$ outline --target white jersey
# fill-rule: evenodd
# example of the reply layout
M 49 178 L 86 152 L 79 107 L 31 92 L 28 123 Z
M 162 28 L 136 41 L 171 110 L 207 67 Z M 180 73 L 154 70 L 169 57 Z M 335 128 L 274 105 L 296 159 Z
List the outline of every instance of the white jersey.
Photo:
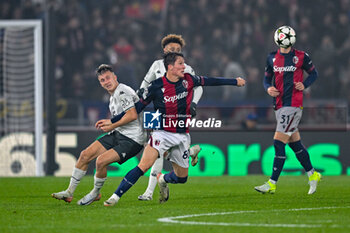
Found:
M 142 88 L 147 88 L 150 83 L 156 79 L 163 77 L 166 72 L 166 70 L 164 64 L 163 59 L 158 60 L 154 61 L 144 78 L 144 82 L 142 82 L 141 87 Z M 190 73 L 191 75 L 195 75 L 195 73 L 191 66 L 185 64 L 185 73 Z
M 120 114 L 120 113 L 128 111 L 130 108 L 135 107 L 135 103 L 139 102 L 139 98 L 133 89 L 125 84 L 119 83 L 113 94 L 110 98 L 109 107 L 110 111 L 113 116 Z M 118 127 L 114 130 L 116 130 L 123 135 L 133 140 L 141 145 L 143 145 L 146 140 L 146 134 L 142 126 L 143 119 L 142 118 L 142 114 L 139 114 L 137 119 L 128 123 L 128 124 Z

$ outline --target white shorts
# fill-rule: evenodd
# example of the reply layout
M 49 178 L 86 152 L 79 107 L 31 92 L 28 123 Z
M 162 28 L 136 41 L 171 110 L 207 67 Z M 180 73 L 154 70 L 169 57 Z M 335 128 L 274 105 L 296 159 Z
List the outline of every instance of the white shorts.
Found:
M 275 113 L 277 122 L 276 131 L 276 132 L 280 132 L 286 134 L 290 136 L 295 132 L 298 131 L 298 126 L 300 122 L 302 114 L 302 109 L 297 107 L 283 107 L 274 112 Z
M 181 167 L 185 168 L 189 168 L 189 148 L 191 143 L 191 139 L 189 133 L 174 133 L 161 130 L 157 131 L 152 131 L 148 144 L 154 148 L 159 152 L 159 156 L 164 156 L 164 153 L 170 150 L 166 158 L 167 159 L 175 163 Z

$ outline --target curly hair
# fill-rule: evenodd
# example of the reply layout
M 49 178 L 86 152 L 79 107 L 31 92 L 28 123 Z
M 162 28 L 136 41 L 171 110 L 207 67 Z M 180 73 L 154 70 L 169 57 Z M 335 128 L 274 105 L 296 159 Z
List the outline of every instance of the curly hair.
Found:
M 163 38 L 161 42 L 161 45 L 163 49 L 164 49 L 167 44 L 172 43 L 176 43 L 180 45 L 182 49 L 186 44 L 185 41 L 182 37 L 181 35 L 173 34 L 169 34 Z

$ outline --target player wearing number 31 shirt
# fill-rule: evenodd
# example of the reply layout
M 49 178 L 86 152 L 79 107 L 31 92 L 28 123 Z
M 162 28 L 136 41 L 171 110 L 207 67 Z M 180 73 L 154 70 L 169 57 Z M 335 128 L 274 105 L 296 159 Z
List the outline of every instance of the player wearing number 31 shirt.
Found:
M 317 185 L 321 178 L 321 174 L 315 171 L 311 163 L 308 152 L 301 142 L 298 126 L 302 115 L 303 99 L 303 90 L 311 85 L 317 78 L 318 74 L 308 54 L 303 51 L 295 50 L 291 45 L 288 47 L 282 45 L 276 52 L 270 53 L 267 58 L 267 63 L 265 71 L 264 83 L 264 87 L 268 94 L 273 97 L 276 118 L 277 122 L 276 131 L 274 137 L 275 158 L 274 159 L 272 176 L 265 184 L 255 187 L 255 190 L 264 193 L 274 193 L 276 190 L 276 184 L 282 170 L 286 158 L 285 147 L 287 143 L 294 152 L 297 158 L 309 177 L 309 184 L 310 186 L 308 194 L 312 194 L 316 191 Z M 309 74 L 305 81 L 303 75 L 305 70 Z M 282 27 L 287 27 L 294 32 L 293 29 L 287 26 Z M 276 33 L 279 32 L 277 28 Z

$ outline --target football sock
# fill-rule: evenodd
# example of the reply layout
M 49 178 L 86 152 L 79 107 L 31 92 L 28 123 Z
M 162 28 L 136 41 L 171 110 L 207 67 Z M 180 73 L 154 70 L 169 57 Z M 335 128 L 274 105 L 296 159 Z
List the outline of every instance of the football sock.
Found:
M 313 175 L 314 171 L 315 171 L 313 167 L 310 171 L 307 171 L 308 178 L 309 177 L 312 175 Z
M 70 181 L 70 182 L 69 186 L 67 190 L 72 194 L 73 194 L 77 186 L 80 182 L 80 181 L 84 176 L 86 173 L 86 171 L 84 171 L 78 168 L 74 167 Z
M 119 196 L 120 197 L 131 188 L 144 173 L 137 165 L 136 167 L 128 172 L 121 182 L 119 186 L 115 192 L 115 194 Z
M 298 160 L 305 170 L 307 172 L 312 170 L 313 168 L 311 164 L 310 157 L 308 152 L 300 140 L 299 141 L 291 143 L 289 143 L 290 148 L 294 151 Z
M 104 183 L 106 180 L 106 178 L 99 178 L 95 176 L 94 177 L 94 187 L 92 191 L 90 192 L 96 194 L 97 194 L 101 191 L 100 190 L 104 184 Z
M 161 157 L 157 159 L 153 165 L 151 169 L 151 173 L 150 174 L 148 186 L 144 194 L 153 195 L 154 190 L 157 184 L 157 176 L 159 172 L 160 174 L 163 168 L 163 164 L 164 158 L 163 156 L 159 156 Z
M 271 177 L 271 181 L 272 180 L 277 182 L 281 172 L 283 168 L 286 157 L 285 150 L 285 144 L 282 142 L 278 140 L 274 140 L 275 156 L 273 166 L 273 172 Z
M 276 181 L 271 179 L 268 180 L 273 184 L 276 184 Z
M 175 171 L 173 171 L 169 173 L 164 175 L 164 179 L 166 182 L 167 183 L 186 183 L 187 179 L 187 175 L 186 177 L 177 177 L 175 173 L 173 172 Z
M 120 197 L 114 193 L 113 193 L 111 197 L 109 198 L 112 198 L 116 200 L 117 201 L 119 201 Z

